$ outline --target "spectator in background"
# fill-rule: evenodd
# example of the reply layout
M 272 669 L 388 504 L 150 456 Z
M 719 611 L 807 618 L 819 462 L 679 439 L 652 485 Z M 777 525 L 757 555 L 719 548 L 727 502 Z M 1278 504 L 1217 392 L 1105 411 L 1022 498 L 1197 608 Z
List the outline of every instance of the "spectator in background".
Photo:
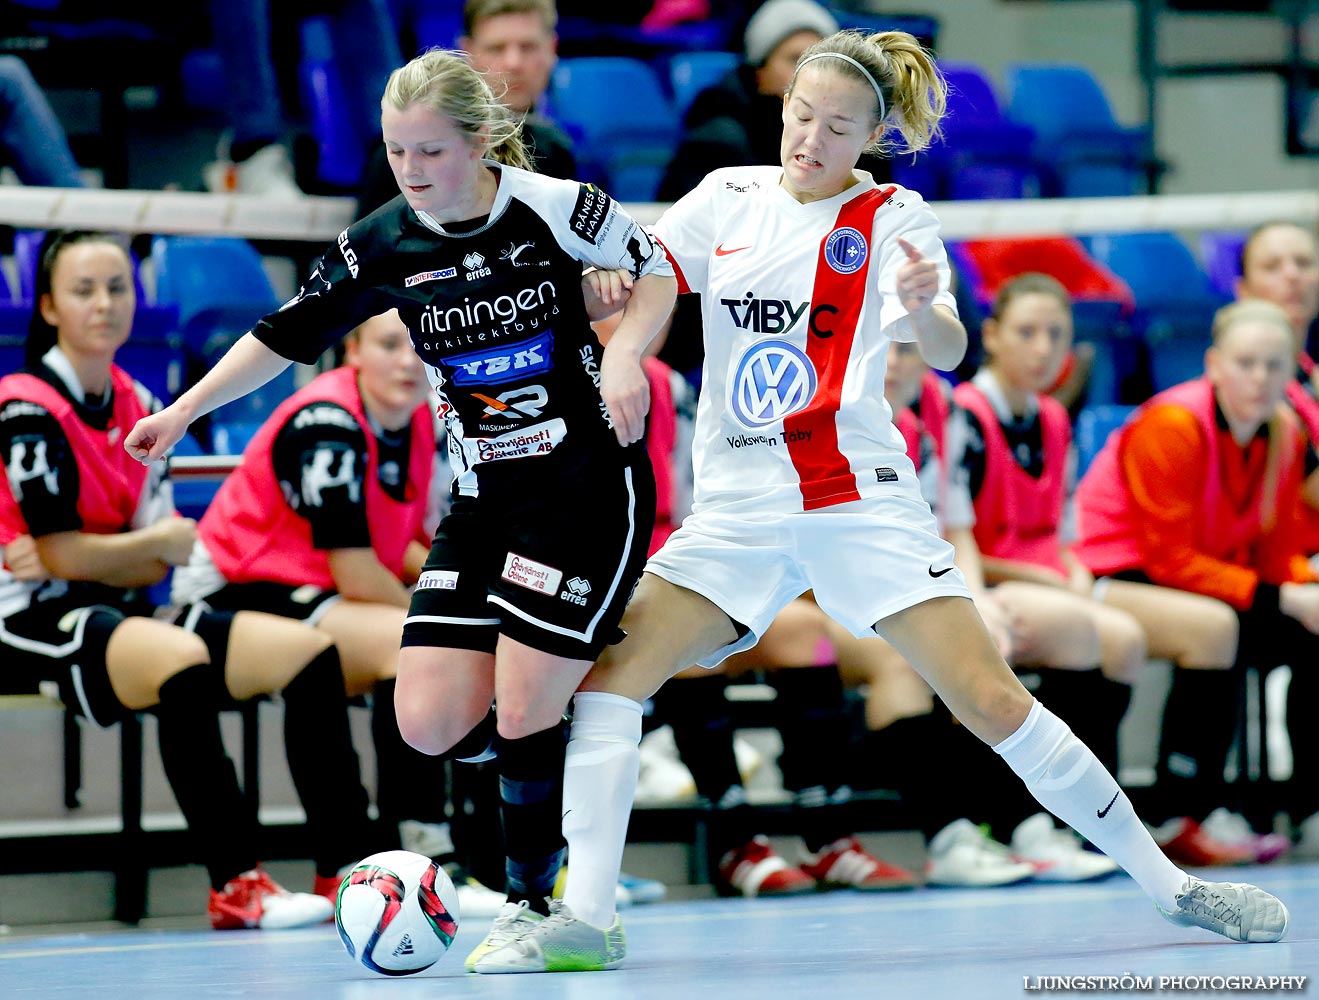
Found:
M 1104 600 L 1114 604 L 1119 591 L 1135 580 L 1213 598 L 1233 609 L 1240 628 L 1236 663 L 1266 670 L 1285 663 L 1294 666 L 1288 692 L 1287 725 L 1294 761 L 1290 810 L 1305 851 L 1319 851 L 1319 735 L 1312 720 L 1319 653 L 1319 583 L 1302 551 L 1296 525 L 1306 446 L 1299 420 L 1283 403 L 1295 353 L 1292 319 L 1273 303 L 1246 300 L 1217 312 L 1204 376 L 1155 395 L 1104 447 L 1077 489 L 1078 555 L 1097 576 L 1113 578 Z M 1166 799 L 1204 798 L 1205 787 L 1221 786 L 1239 707 L 1234 676 L 1221 671 L 1177 670 L 1164 716 L 1159 775 Z
M 577 166 L 570 137 L 544 113 L 543 107 L 557 56 L 557 15 L 554 0 L 467 0 L 464 7 L 464 28 L 457 44 L 466 52 L 473 67 L 486 76 L 499 101 L 522 117 L 522 129 L 537 172 L 561 179 L 577 178 Z M 359 219 L 398 195 L 398 188 L 382 146 L 373 153 L 358 201 Z
M 368 848 L 367 795 L 359 780 L 337 650 L 329 637 L 268 614 L 217 612 L 202 604 L 155 608 L 144 590 L 187 559 L 195 538 L 195 522 L 175 515 L 168 480 L 128 459 L 120 444 L 123 433 L 157 404 L 113 359 L 129 335 L 136 303 L 131 263 L 125 246 L 107 234 L 53 232 L 43 244 L 24 370 L 0 379 L 0 452 L 6 457 L 7 477 L 0 489 L 0 543 L 4 544 L 6 569 L 0 572 L 0 642 L 6 670 L 58 683 L 64 703 L 96 725 L 107 726 L 137 711 L 155 710 L 164 771 L 210 877 L 209 918 L 214 929 L 299 927 L 322 922 L 333 914 L 333 904 L 321 895 L 287 892 L 260 869 L 255 811 L 245 802 L 224 745 L 217 713 L 239 701 L 281 690 L 289 769 L 306 815 L 317 880 L 332 880 Z
M 24 185 L 60 187 L 85 187 L 76 161 L 70 149 L 65 131 L 46 98 L 45 94 L 23 61 L 15 56 L 0 56 L 0 165 L 11 166 Z
M 220 52 L 227 82 L 229 130 L 222 139 L 217 160 L 204 167 L 203 178 L 209 191 L 293 197 L 303 195 L 295 179 L 293 162 L 285 141 L 291 117 L 285 110 L 295 102 L 281 98 L 272 42 L 272 4 L 279 0 L 209 0 L 214 43 Z M 403 62 L 394 23 L 385 0 L 330 0 L 320 12 L 329 20 L 335 59 L 349 70 L 342 75 L 346 84 L 344 114 L 363 146 L 379 133 L 379 96 L 391 71 Z
M 1310 556 L 1319 553 L 1319 457 L 1319 369 L 1305 348 L 1310 328 L 1319 312 L 1319 249 L 1312 231 L 1291 223 L 1273 222 L 1256 227 L 1249 235 L 1241 250 L 1240 275 L 1235 285 L 1237 299 L 1260 299 L 1274 303 L 1283 309 L 1292 325 L 1296 354 L 1295 376 L 1288 384 L 1286 397 L 1301 419 L 1310 443 L 1306 467 L 1307 483 L 1300 527 L 1302 548 Z
M 402 740 L 394 710 L 398 657 L 394 642 L 402 633 L 412 586 L 417 580 L 440 512 L 431 510 L 433 472 L 439 460 L 425 371 L 395 310 L 366 320 L 345 337 L 345 365 L 321 375 L 278 407 L 247 447 L 240 467 L 227 477 L 197 528 L 198 540 L 189 564 L 174 573 L 171 597 L 176 604 L 203 602 L 220 611 L 258 610 L 303 622 L 331 636 L 339 651 L 349 696 L 372 695 L 371 729 L 377 760 L 377 804 L 386 842 L 440 860 L 458 888 L 460 908 L 465 915 L 495 917 L 504 897 L 481 885 L 462 867 L 446 815 L 445 761 L 416 751 Z M 339 879 L 317 881 L 316 891 L 333 899 L 339 888 Z
M 487 76 L 496 94 L 509 109 L 523 116 L 523 132 L 529 142 L 537 170 L 552 177 L 573 178 L 578 174 L 570 137 L 546 115 L 544 106 L 551 76 L 557 61 L 557 16 L 554 0 L 467 0 L 464 9 L 464 34 L 459 40 L 460 47 L 468 52 L 473 66 Z

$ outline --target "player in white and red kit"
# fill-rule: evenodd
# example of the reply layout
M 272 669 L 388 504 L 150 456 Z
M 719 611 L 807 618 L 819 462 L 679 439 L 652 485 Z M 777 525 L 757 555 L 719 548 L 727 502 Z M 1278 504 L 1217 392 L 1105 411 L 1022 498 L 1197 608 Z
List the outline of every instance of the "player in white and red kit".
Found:
M 932 366 L 952 369 L 966 349 L 966 334 L 953 309 L 937 219 L 916 192 L 879 186 L 853 165 L 892 126 L 914 151 L 927 145 L 943 112 L 945 87 L 931 56 L 908 34 L 841 32 L 805 50 L 784 99 L 782 166 L 718 170 L 664 214 L 654 229 L 687 289 L 703 295 L 706 356 L 697 429 L 694 512 L 650 561 L 623 620 L 627 639 L 605 651 L 577 693 L 565 773 L 564 832 L 573 860 L 563 897 L 548 918 L 474 964 L 479 973 L 613 969 L 626 951 L 612 900 L 637 770 L 642 701 L 676 671 L 695 661 L 712 664 L 752 642 L 782 606 L 808 588 L 828 614 L 857 634 L 880 632 L 913 664 L 963 724 L 1002 756 L 1040 801 L 1129 870 L 1169 919 L 1243 940 L 1278 940 L 1287 928 L 1286 907 L 1254 886 L 1199 882 L 1172 865 L 1155 845 L 1115 780 L 1064 723 L 1032 698 L 1003 660 L 974 609 L 948 543 L 941 539 L 882 393 L 889 340 L 915 340 Z

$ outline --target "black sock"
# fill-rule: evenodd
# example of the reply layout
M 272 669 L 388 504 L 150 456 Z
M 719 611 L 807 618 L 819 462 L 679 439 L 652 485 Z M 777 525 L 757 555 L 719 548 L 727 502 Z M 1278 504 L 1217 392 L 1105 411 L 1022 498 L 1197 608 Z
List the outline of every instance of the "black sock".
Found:
M 799 832 L 808 850 L 816 854 L 825 846 L 850 833 L 840 822 L 833 806 L 845 793 L 845 769 L 849 766 L 850 724 L 841 677 L 835 665 L 781 669 L 772 674 L 772 683 L 777 692 L 776 717 L 783 744 L 779 762 L 785 789 L 792 791 L 800 811 Z
M 222 739 L 218 711 L 230 701 L 220 672 L 209 663 L 186 667 L 162 683 L 155 712 L 158 720 L 159 747 L 164 770 L 193 839 L 197 842 L 213 888 L 219 892 L 230 879 L 257 866 L 256 850 L 257 832 L 256 819 L 240 790 L 233 762 L 228 756 Z
M 734 751 L 734 730 L 725 695 L 728 678 L 717 675 L 669 681 L 655 696 L 656 720 L 671 726 L 680 757 L 693 776 L 698 793 L 713 805 L 717 805 L 731 787 L 742 785 Z
M 713 807 L 709 817 L 710 859 L 716 866 L 725 854 L 748 843 L 758 831 L 755 812 L 747 801 L 745 788 L 739 783 L 728 788 L 720 799 L 712 803 Z
M 1154 819 L 1163 820 L 1177 816 L 1189 816 L 1198 820 L 1224 801 L 1226 793 L 1224 770 L 1227 755 L 1233 741 L 1238 708 L 1239 678 L 1236 670 L 1199 670 L 1174 668 L 1171 688 L 1163 712 L 1157 779 L 1160 790 Z
M 561 820 L 564 765 L 566 753 L 568 722 L 562 721 L 550 728 L 513 741 L 496 736 L 506 855 L 506 882 L 509 900 L 515 903 L 525 899 L 536 913 L 548 914 L 547 897 L 551 895 L 566 849 Z
M 1120 777 L 1121 762 L 1119 748 L 1119 736 L 1120 726 L 1132 699 L 1133 690 L 1131 685 L 1104 677 L 1100 692 L 1096 717 L 1108 720 L 1095 736 L 1091 748 L 1116 780 Z
M 842 775 L 850 742 L 849 721 L 842 682 L 836 665 L 782 669 L 774 672 L 770 680 L 777 692 L 775 717 L 784 745 L 779 760 L 785 789 L 793 792 L 820 787 L 830 795 L 846 783 Z
M 308 829 L 317 875 L 330 876 L 370 851 L 371 835 L 368 816 L 368 797 L 361 781 L 360 761 L 352 742 L 343 676 L 337 649 L 331 646 L 312 659 L 283 689 L 285 748 L 290 773 L 307 817 Z
M 886 760 L 910 823 L 922 832 L 927 842 L 954 820 L 964 818 L 1002 828 L 1006 837 L 1030 811 L 1024 786 L 994 752 L 953 718 L 941 702 L 936 702 L 933 712 L 900 719 L 881 730 L 868 732 L 863 745 L 865 754 Z
M 372 697 L 371 727 L 377 762 L 377 810 L 387 839 L 396 836 L 398 823 L 406 819 L 435 824 L 447 822 L 445 793 L 447 782 L 446 763 L 443 758 L 422 753 L 408 745 L 400 735 L 394 703 L 396 679 L 389 679 L 376 682 Z
M 1290 799 L 1287 805 L 1294 825 L 1299 824 L 1319 811 L 1319 729 L 1311 717 L 1319 700 L 1319 663 L 1303 662 L 1298 666 L 1293 666 L 1287 694 L 1286 717 L 1288 735 L 1293 757 L 1293 774 L 1289 783 Z
M 498 766 L 498 761 L 493 760 L 479 764 L 449 760 L 452 839 L 459 856 L 475 877 L 490 888 L 502 891 L 505 884 L 506 853 L 502 826 Z

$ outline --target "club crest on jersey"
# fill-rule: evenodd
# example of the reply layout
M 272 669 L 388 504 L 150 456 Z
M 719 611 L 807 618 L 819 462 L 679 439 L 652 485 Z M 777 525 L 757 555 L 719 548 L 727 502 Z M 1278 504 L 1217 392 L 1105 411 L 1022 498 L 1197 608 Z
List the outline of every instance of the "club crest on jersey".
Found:
M 861 232 L 851 227 L 843 227 L 833 231 L 826 239 L 824 250 L 825 260 L 834 271 L 841 274 L 852 274 L 864 265 L 868 252 L 867 243 Z
M 805 408 L 814 396 L 818 385 L 818 377 L 812 362 L 799 348 L 785 341 L 771 340 L 755 344 L 745 352 L 736 367 L 730 399 L 735 418 L 747 428 L 759 428 L 778 423 L 788 416 Z

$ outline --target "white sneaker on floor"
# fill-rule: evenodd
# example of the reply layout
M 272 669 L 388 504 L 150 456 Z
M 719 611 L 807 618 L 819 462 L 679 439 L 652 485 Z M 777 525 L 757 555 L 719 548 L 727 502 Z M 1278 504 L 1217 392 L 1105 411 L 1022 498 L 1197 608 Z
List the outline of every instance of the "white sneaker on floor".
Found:
M 442 866 L 454 885 L 457 892 L 459 919 L 478 918 L 493 918 L 498 916 L 507 901 L 505 894 L 490 888 L 483 884 L 463 866 L 456 862 L 449 862 Z
M 1033 864 L 1015 859 L 1009 849 L 991 838 L 986 831 L 964 818 L 951 822 L 929 842 L 925 884 L 949 887 L 989 887 L 1007 885 L 1031 879 L 1036 870 Z
M 1041 812 L 1030 817 L 1017 826 L 1012 836 L 1011 850 L 1018 858 L 1035 866 L 1035 880 L 1049 882 L 1079 882 L 1103 878 L 1121 871 L 1120 866 L 1105 855 L 1085 850 L 1079 838 L 1069 829 L 1058 829 L 1049 813 Z
M 287 149 L 282 144 L 272 143 L 257 151 L 239 164 L 228 159 L 227 151 L 222 143 L 221 155 L 203 168 L 203 179 L 208 190 L 217 193 L 232 193 L 272 197 L 301 198 L 306 195 L 297 185 L 292 161 Z
M 696 784 L 689 770 L 679 759 L 671 727 L 665 725 L 647 734 L 641 741 L 637 789 L 634 798 L 635 804 L 653 806 L 693 801 L 696 796 Z
M 433 858 L 454 854 L 454 849 L 449 823 L 431 823 L 414 820 L 403 820 L 398 823 L 401 849 Z
M 1267 943 L 1279 941 L 1285 934 L 1290 920 L 1288 910 L 1280 900 L 1256 886 L 1242 883 L 1210 882 L 1189 878 L 1176 897 L 1177 910 L 1171 911 L 1156 906 L 1161 915 L 1171 922 L 1183 926 L 1197 926 L 1239 942 Z

